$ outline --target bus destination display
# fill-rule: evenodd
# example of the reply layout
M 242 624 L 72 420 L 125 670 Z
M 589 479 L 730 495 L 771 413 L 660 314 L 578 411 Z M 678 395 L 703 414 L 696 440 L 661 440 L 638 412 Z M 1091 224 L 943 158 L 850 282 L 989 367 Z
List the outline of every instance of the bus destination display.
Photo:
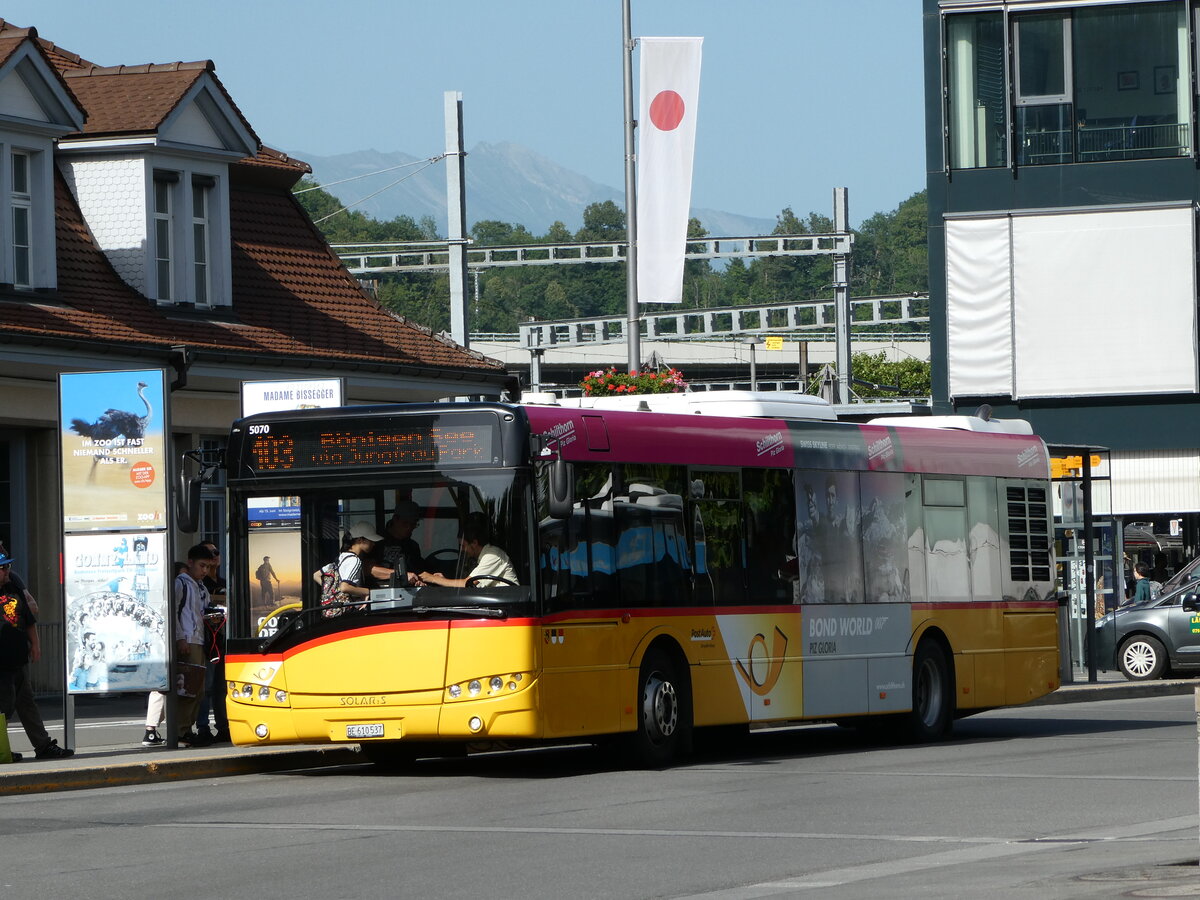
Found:
M 358 426 L 351 424 L 329 427 L 325 422 L 249 425 L 249 460 L 252 470 L 261 473 L 347 467 L 454 467 L 492 464 L 495 426 L 488 424 L 441 424 L 400 420 L 392 430 L 375 424 Z

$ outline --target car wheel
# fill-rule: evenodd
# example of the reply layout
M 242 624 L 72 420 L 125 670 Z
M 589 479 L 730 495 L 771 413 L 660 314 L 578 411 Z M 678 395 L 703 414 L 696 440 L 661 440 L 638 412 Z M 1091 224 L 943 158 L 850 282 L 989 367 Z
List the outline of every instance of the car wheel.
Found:
M 1118 660 L 1121 671 L 1128 680 L 1135 681 L 1153 680 L 1161 677 L 1166 668 L 1166 654 L 1163 644 L 1156 638 L 1145 635 L 1134 635 L 1123 642 L 1118 653 Z

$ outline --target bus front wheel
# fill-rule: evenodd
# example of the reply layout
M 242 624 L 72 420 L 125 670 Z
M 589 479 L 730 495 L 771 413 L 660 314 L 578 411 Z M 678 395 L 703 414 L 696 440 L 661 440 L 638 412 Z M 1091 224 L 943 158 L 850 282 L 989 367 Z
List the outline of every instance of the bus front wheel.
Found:
M 939 740 L 949 734 L 953 719 L 954 692 L 948 659 L 941 646 L 932 640 L 925 640 L 918 646 L 913 663 L 913 683 L 912 710 L 907 717 L 907 737 L 916 742 L 927 742 Z
M 635 762 L 645 767 L 663 767 L 689 749 L 692 724 L 688 684 L 678 665 L 661 649 L 651 649 L 643 659 L 640 670 L 638 696 L 638 728 L 632 740 L 632 755 Z

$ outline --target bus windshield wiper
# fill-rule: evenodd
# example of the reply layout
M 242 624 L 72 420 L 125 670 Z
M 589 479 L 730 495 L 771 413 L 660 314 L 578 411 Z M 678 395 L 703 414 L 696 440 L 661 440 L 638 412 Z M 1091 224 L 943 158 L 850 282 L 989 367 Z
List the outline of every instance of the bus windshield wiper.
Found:
M 412 608 L 413 612 L 422 614 L 447 612 L 482 617 L 507 619 L 508 614 L 506 610 L 485 606 L 421 606 Z

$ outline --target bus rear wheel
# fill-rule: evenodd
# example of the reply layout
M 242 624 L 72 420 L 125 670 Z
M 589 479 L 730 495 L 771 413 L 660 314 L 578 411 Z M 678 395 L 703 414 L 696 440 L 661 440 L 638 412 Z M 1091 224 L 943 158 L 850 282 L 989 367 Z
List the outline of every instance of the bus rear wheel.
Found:
M 914 656 L 912 710 L 907 717 L 905 730 L 907 738 L 915 742 L 929 742 L 938 740 L 948 735 L 951 729 L 953 718 L 954 692 L 948 659 L 942 648 L 934 640 L 925 640 L 920 643 Z
M 689 687 L 675 662 L 660 649 L 651 649 L 644 658 L 640 669 L 637 710 L 638 714 L 638 728 L 631 741 L 631 756 L 636 764 L 649 768 L 666 766 L 689 749 L 692 725 Z

